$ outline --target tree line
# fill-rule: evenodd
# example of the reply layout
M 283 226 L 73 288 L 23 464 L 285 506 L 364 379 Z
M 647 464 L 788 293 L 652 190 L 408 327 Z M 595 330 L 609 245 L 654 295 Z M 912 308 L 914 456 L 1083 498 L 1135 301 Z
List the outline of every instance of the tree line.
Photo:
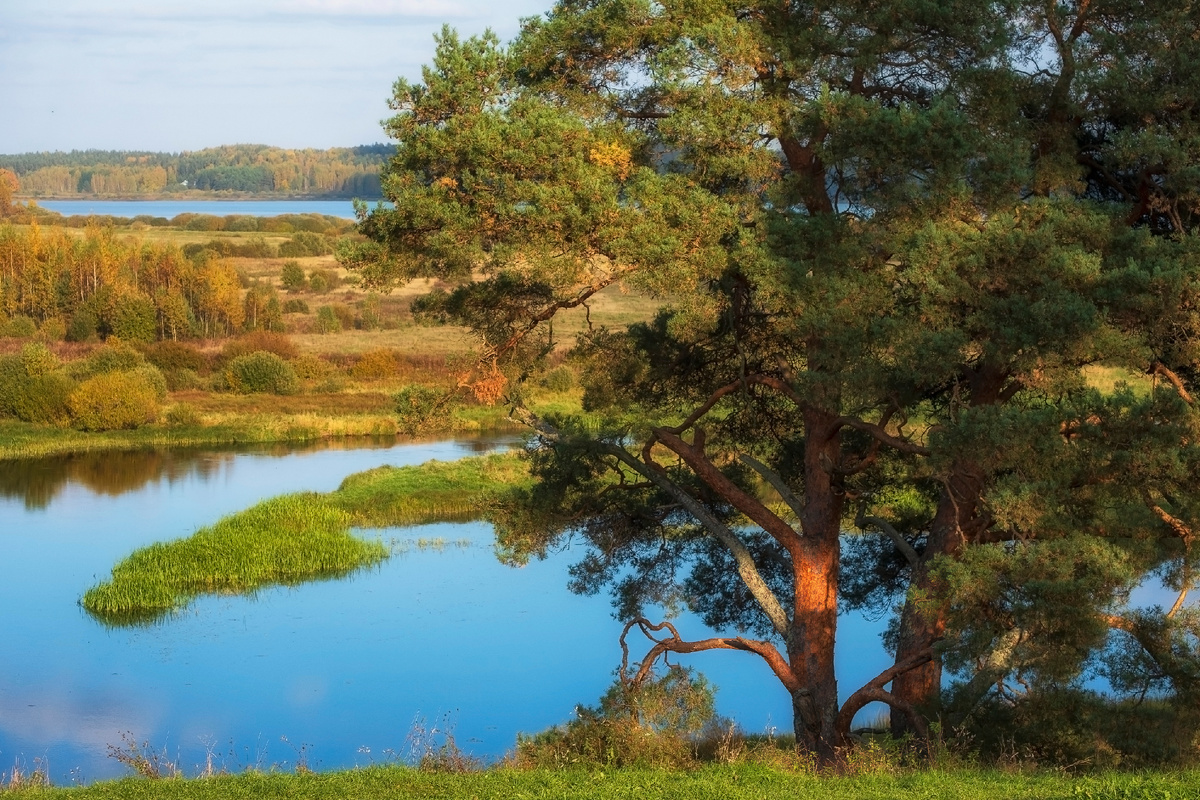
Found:
M 124 341 L 152 341 L 228 335 L 246 329 L 282 330 L 282 309 L 273 287 L 252 286 L 245 290 L 235 266 L 212 249 L 197 247 L 189 255 L 173 244 L 137 243 L 115 238 L 112 228 L 91 224 L 81 237 L 59 227 L 43 227 L 34 222 L 26 227 L 0 226 L 0 318 L 14 325 L 40 328 L 58 338 L 80 341 L 116 336 Z
M 386 144 L 325 150 L 276 148 L 260 145 L 234 145 L 180 153 L 157 153 L 137 151 L 81 151 L 0 155 L 0 169 L 7 169 L 18 178 L 21 192 L 31 195 L 137 195 L 189 190 L 281 194 L 344 196 L 371 198 L 380 196 L 378 171 L 392 150 Z

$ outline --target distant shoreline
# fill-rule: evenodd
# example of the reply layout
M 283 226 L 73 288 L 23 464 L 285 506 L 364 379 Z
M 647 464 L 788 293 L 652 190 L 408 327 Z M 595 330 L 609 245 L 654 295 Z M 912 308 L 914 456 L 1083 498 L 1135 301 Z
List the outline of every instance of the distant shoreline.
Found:
M 351 201 L 357 198 L 369 203 L 381 201 L 383 197 L 362 197 L 353 195 L 304 194 L 252 193 L 222 193 L 218 195 L 210 192 L 196 191 L 149 194 L 69 194 L 37 195 L 15 194 L 13 200 L 24 203 L 48 201 L 55 202 L 72 201 L 85 202 L 89 201 L 156 202 L 170 201 L 193 202 L 280 201 Z

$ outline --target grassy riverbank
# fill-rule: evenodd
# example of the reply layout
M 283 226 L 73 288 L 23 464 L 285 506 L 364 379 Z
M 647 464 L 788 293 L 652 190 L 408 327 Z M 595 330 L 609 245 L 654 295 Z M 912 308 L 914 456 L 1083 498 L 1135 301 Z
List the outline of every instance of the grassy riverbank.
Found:
M 926 800 L 1120 800 L 1200 797 L 1200 772 L 1117 774 L 1074 776 L 1048 771 L 935 770 L 898 774 L 877 774 L 848 777 L 820 777 L 752 765 L 706 767 L 695 771 L 676 772 L 649 770 L 522 770 L 499 769 L 463 774 L 437 773 L 402 767 L 382 767 L 318 774 L 247 774 L 183 780 L 126 779 L 73 788 L 32 788 L 0 790 L 0 795 L 17 800 L 32 798 L 75 800 L 221 800 L 236 798 L 287 798 L 291 800 L 341 800 L 345 798 L 402 799 L 419 798 L 465 799 L 554 798 L 613 800 L 620 798 L 678 798 L 682 800 L 788 798 L 792 800 L 892 800 L 896 798 L 922 798 Z
M 115 566 L 109 579 L 88 590 L 81 600 L 83 607 L 106 623 L 116 625 L 145 622 L 182 607 L 199 595 L 207 593 L 249 593 L 266 586 L 340 577 L 383 560 L 389 552 L 382 543 L 362 539 L 352 534 L 351 527 L 381 527 L 467 519 L 478 515 L 495 491 L 527 481 L 524 462 L 514 452 L 406 467 L 382 467 L 348 477 L 334 493 L 296 493 L 268 500 L 228 516 L 188 537 L 138 549 Z

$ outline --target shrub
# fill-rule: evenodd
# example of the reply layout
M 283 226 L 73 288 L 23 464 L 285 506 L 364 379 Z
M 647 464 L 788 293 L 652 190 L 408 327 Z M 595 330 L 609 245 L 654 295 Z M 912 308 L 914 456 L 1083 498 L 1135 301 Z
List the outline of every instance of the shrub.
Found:
M 118 342 L 100 347 L 85 359 L 71 364 L 69 368 L 75 377 L 81 380 L 101 374 L 133 370 L 147 363 L 146 358 L 139 352 L 131 347 Z
M 342 330 L 342 326 L 337 314 L 331 306 L 323 306 L 318 309 L 314 330 L 320 334 L 325 334 L 338 332 Z
M 152 342 L 157 338 L 157 323 L 154 303 L 150 298 L 140 294 L 126 294 L 118 298 L 114 304 L 111 327 L 113 334 L 125 341 Z
M 338 319 L 343 329 L 353 329 L 355 326 L 355 314 L 353 309 L 348 305 L 341 303 L 333 303 L 330 307 Z
M 66 401 L 74 387 L 74 382 L 60 370 L 58 358 L 41 343 L 29 343 L 18 354 L 0 357 L 0 414 L 12 416 L 27 422 L 65 424 L 71 415 Z
M 289 299 L 282 306 L 283 313 L 297 313 L 308 314 L 310 310 L 308 305 L 304 300 L 298 299 Z
M 364 330 L 377 330 L 383 326 L 381 298 L 377 293 L 371 292 L 359 305 L 359 327 Z
M 160 403 L 166 400 L 168 389 L 168 385 L 164 374 L 157 368 L 150 364 L 146 364 L 129 371 L 129 374 L 136 375 L 145 380 L 154 390 L 156 399 Z
M 206 371 L 209 366 L 207 357 L 195 347 L 184 343 L 173 341 L 162 341 L 148 347 L 144 351 L 146 359 L 165 373 L 171 371 L 184 369 L 198 373 Z
M 543 387 L 555 392 L 562 392 L 569 391 L 574 385 L 574 375 L 570 368 L 565 366 L 561 366 L 546 373 L 542 378 L 540 382 Z
M 63 341 L 66 337 L 67 327 L 61 318 L 53 317 L 44 321 L 39 329 L 38 338 L 42 341 L 48 342 L 57 341 Z
M 257 217 L 250 215 L 227 215 L 225 218 L 225 230 L 237 232 L 254 232 L 258 230 L 258 226 Z
M 322 380 L 337 374 L 337 367 L 329 362 L 319 357 L 307 354 L 299 357 L 291 362 L 298 377 L 305 380 Z
M 693 739 L 714 716 L 713 692 L 704 678 L 683 667 L 671 666 L 663 677 L 651 679 L 638 688 L 618 681 L 605 693 L 598 708 L 578 707 L 578 717 L 564 726 L 557 726 L 534 736 L 519 738 L 516 756 L 517 766 L 558 768 L 575 765 L 627 767 L 683 768 L 694 764 Z
M 157 418 L 159 411 L 158 391 L 148 375 L 141 370 L 102 373 L 88 379 L 79 385 L 70 395 L 69 405 L 75 425 L 83 430 L 96 431 L 136 428 Z
M 299 379 L 293 367 L 273 352 L 259 351 L 234 358 L 224 370 L 224 377 L 231 391 L 239 393 L 270 393 L 283 395 L 296 393 L 299 389 Z
M 327 277 L 328 273 L 322 270 L 313 270 L 308 281 L 309 288 L 316 293 L 325 293 L 329 292 L 331 288 Z
M 96 340 L 98 333 L 99 319 L 94 310 L 88 307 L 82 307 L 75 312 L 67 326 L 66 337 L 67 341 L 78 342 L 86 342 Z
M 289 260 L 283 264 L 281 274 L 281 286 L 288 291 L 299 291 L 307 288 L 307 281 L 303 270 L 297 261 L 293 260 Z
M 201 378 L 196 371 L 186 368 L 180 368 L 162 371 L 167 387 L 171 391 L 181 391 L 199 388 L 203 382 Z
M 34 320 L 26 316 L 17 315 L 13 317 L 6 322 L 0 330 L 0 334 L 8 337 L 25 339 L 34 337 L 37 332 L 37 327 Z
M 392 377 L 398 374 L 400 365 L 393 352 L 386 349 L 376 349 L 364 353 L 351 369 L 351 373 L 355 378 L 364 379 L 380 379 Z
M 292 235 L 290 241 L 284 243 L 279 246 L 279 254 L 283 257 L 298 257 L 327 255 L 333 252 L 333 248 L 328 238 L 318 233 L 307 231 L 300 231 Z
M 299 349 L 285 334 L 269 331 L 253 331 L 226 343 L 222 351 L 222 358 L 227 361 L 231 360 L 240 356 L 256 352 L 267 352 L 272 353 L 287 361 L 299 356 Z

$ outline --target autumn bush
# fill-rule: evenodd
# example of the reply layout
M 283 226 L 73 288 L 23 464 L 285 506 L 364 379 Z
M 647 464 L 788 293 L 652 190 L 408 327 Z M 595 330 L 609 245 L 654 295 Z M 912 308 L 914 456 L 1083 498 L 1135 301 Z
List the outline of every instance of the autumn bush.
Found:
M 393 351 L 386 349 L 376 349 L 365 352 L 354 365 L 351 369 L 352 376 L 361 379 L 381 379 L 393 377 L 399 373 L 400 365 Z
M 337 366 L 318 356 L 309 354 L 304 354 L 292 361 L 291 364 L 298 377 L 304 380 L 323 380 L 339 373 Z
M 222 360 L 229 361 L 244 355 L 259 352 L 271 353 L 283 359 L 288 360 L 296 358 L 299 354 L 299 349 L 295 343 L 284 334 L 276 332 L 259 330 L 251 332 L 227 342 L 222 351 Z
M 243 394 L 256 393 L 268 393 L 282 395 L 294 394 L 299 391 L 299 379 L 293 367 L 277 354 L 265 351 L 259 351 L 235 357 L 223 371 L 225 382 L 230 391 Z
M 27 422 L 57 424 L 66 424 L 71 416 L 67 400 L 75 386 L 74 381 L 62 371 L 57 357 L 42 343 L 30 343 L 25 345 L 19 353 L 0 357 L 0 414 L 14 417 Z
M 284 314 L 291 313 L 298 313 L 307 314 L 310 310 L 308 304 L 304 300 L 298 299 L 288 299 L 283 305 L 282 309 Z
M 71 394 L 68 401 L 74 425 L 86 431 L 95 431 L 131 429 L 155 420 L 160 412 L 159 388 L 145 368 L 126 371 L 107 372 L 96 375 L 82 382 Z
M 165 373 L 171 371 L 184 369 L 199 373 L 209 370 L 209 360 L 198 348 L 185 343 L 173 341 L 162 341 L 144 348 L 144 354 L 147 360 Z

